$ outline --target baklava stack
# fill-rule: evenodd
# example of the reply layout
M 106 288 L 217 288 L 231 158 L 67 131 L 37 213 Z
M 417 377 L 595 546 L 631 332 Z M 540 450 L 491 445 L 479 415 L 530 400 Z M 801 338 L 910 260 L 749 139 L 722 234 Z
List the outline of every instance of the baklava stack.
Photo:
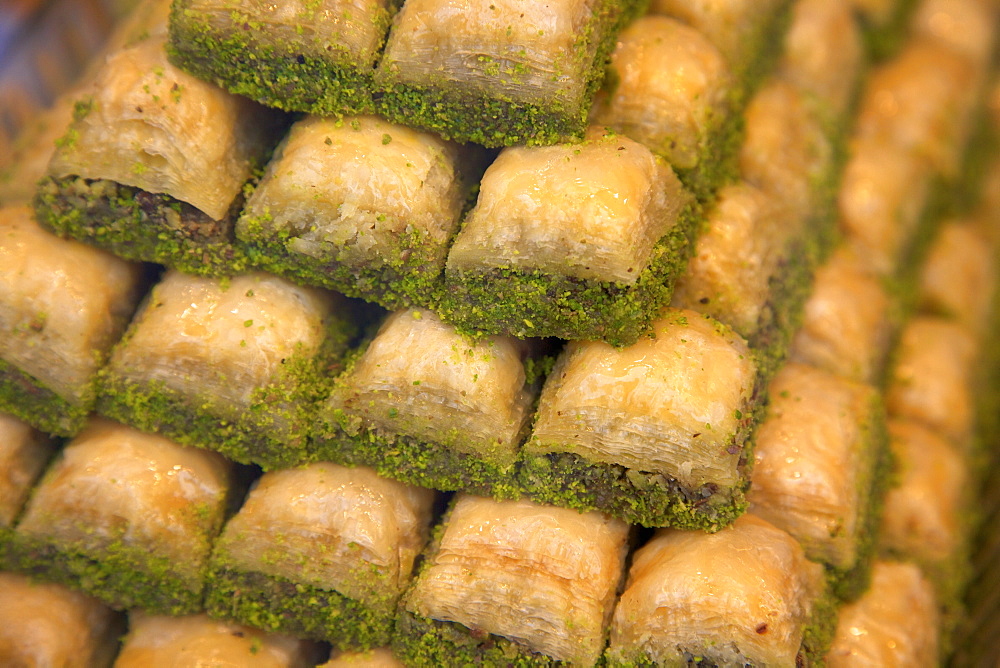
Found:
M 998 8 L 989 0 L 720 2 L 705 0 L 292 0 L 153 0 L 142 7 L 83 85 L 65 131 L 18 158 L 0 198 L 0 411 L 0 545 L 0 567 L 50 582 L 51 592 L 6 572 L 0 601 L 61 595 L 93 665 L 110 660 L 109 636 L 128 624 L 116 666 L 216 660 L 263 666 L 370 665 L 929 665 L 944 658 L 961 615 L 973 524 L 971 492 L 1000 430 L 988 420 L 1000 372 L 986 334 L 992 322 L 1000 200 L 980 196 L 974 173 L 990 163 L 999 184 L 998 128 L 974 136 L 995 53 Z M 68 651 L 34 635 L 0 634 L 0 664 Z

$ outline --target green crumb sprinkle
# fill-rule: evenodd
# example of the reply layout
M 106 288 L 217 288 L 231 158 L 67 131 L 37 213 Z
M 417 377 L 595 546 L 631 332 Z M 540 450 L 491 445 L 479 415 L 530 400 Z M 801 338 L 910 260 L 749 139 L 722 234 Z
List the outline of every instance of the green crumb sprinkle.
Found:
M 382 136 L 382 140 L 381 140 L 383 145 L 387 145 L 392 142 L 392 137 L 388 133 L 384 133 Z
M 250 328 L 253 324 L 253 320 L 252 319 L 244 321 L 244 327 Z
M 73 118 L 74 122 L 78 122 L 85 118 L 94 108 L 95 103 L 92 97 L 89 96 L 74 103 L 73 114 Z

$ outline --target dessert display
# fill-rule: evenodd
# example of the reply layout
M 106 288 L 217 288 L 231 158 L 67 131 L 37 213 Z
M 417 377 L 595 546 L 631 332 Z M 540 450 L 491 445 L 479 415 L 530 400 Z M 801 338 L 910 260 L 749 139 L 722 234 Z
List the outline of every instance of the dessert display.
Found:
M 253 0 L 139 0 L 87 72 L 0 162 L 0 618 L 20 599 L 58 591 L 94 605 L 70 626 L 79 660 L 91 665 L 510 666 L 994 664 L 1000 455 L 1000 296 L 996 261 L 1000 240 L 1000 79 L 996 71 L 1000 7 L 992 0 L 729 1 L 725 0 L 334 0 L 263 3 Z M 0 665 L 66 652 L 60 639 L 43 637 L 62 614 L 54 601 L 39 623 L 12 618 L 0 633 Z

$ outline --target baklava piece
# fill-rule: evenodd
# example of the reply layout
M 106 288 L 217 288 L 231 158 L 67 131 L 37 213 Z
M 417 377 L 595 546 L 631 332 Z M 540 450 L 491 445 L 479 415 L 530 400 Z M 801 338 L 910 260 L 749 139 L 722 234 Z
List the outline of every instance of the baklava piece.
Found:
M 912 153 L 937 174 L 951 180 L 959 178 L 961 162 L 971 128 L 972 113 L 979 91 L 976 68 L 965 58 L 944 45 L 927 40 L 914 39 L 895 57 L 873 70 L 869 77 L 858 111 L 855 132 L 859 139 L 893 147 Z
M 826 0 L 796 0 L 792 9 L 792 22 L 785 37 L 784 48 L 779 68 L 780 75 L 801 90 L 818 99 L 826 115 L 838 119 L 841 124 L 846 124 L 846 114 L 856 101 L 865 59 L 860 24 L 848 2 L 830 2 Z
M 668 164 L 639 143 L 594 127 L 582 143 L 543 147 L 505 149 L 484 173 L 477 204 L 467 216 L 449 254 L 446 269 L 446 296 L 442 304 L 444 319 L 463 329 L 522 337 L 556 337 L 574 340 L 600 339 L 622 346 L 634 342 L 646 329 L 660 306 L 668 302 L 675 278 L 684 269 L 697 221 L 696 208 Z
M 979 336 L 985 332 L 990 318 L 997 272 L 994 247 L 984 230 L 975 226 L 974 222 L 962 220 L 950 220 L 943 223 L 931 246 L 921 271 L 920 282 L 920 305 L 924 313 L 933 313 L 953 319 Z
M 9 414 L 0 413 L 0 568 L 3 567 L 7 546 L 11 538 L 14 525 L 36 482 L 54 452 L 54 445 L 52 441 L 23 421 Z
M 878 562 L 873 569 L 872 585 L 862 598 L 841 610 L 833 644 L 825 658 L 826 665 L 832 668 L 846 668 L 870 666 L 911 666 L 917 668 L 929 668 L 940 665 L 939 644 L 939 616 L 933 588 L 915 565 L 890 562 Z
M 174 63 L 199 77 L 269 106 L 327 116 L 370 112 L 373 108 L 374 69 L 383 48 L 391 20 L 401 0 L 294 0 L 275 4 L 248 0 L 175 0 L 171 14 L 169 50 Z
M 976 359 L 979 348 L 975 338 L 967 329 L 956 323 L 938 317 L 920 316 L 910 320 L 903 329 L 897 349 L 888 387 L 886 391 L 886 403 L 889 413 L 895 417 L 911 419 L 934 430 L 958 444 L 967 444 L 974 428 L 975 401 L 973 384 Z
M 0 572 L 0 664 L 12 667 L 48 666 L 66 668 L 110 668 L 117 652 L 119 637 L 124 628 L 124 618 L 96 599 L 60 585 L 37 583 L 22 575 Z
M 960 448 L 923 426 L 908 420 L 890 420 L 889 425 L 892 450 L 896 458 L 898 483 L 887 494 L 880 538 L 882 550 L 893 557 L 917 563 L 930 578 L 939 594 L 942 605 L 955 607 L 971 572 L 968 561 L 969 540 L 975 520 L 972 499 L 973 482 L 968 461 Z
M 202 614 L 177 617 L 153 615 L 132 611 L 129 617 L 129 632 L 125 637 L 114 668 L 190 668 L 204 666 L 271 668 L 312 668 L 322 656 L 321 648 L 315 643 L 278 634 L 266 633 L 248 626 L 212 619 Z
M 295 124 L 274 157 L 237 223 L 236 236 L 256 266 L 304 283 L 326 287 L 391 308 L 434 305 L 440 291 L 448 248 L 484 166 L 481 152 L 369 116 L 335 119 L 309 117 Z
M 849 380 L 881 386 L 884 377 L 896 314 L 883 282 L 864 265 L 846 244 L 839 248 L 816 272 L 813 292 L 806 301 L 803 324 L 793 338 L 790 360 L 821 368 Z
M 798 236 L 807 233 L 821 241 L 824 249 L 828 243 L 833 229 L 833 204 L 838 187 L 842 162 L 836 152 L 833 139 L 834 130 L 830 118 L 825 118 L 809 96 L 791 84 L 778 78 L 772 78 L 751 98 L 745 113 L 745 138 L 739 152 L 740 173 L 743 179 L 779 199 L 788 210 L 789 236 Z M 821 249 L 807 246 L 814 255 Z
M 808 559 L 826 564 L 831 579 L 832 591 L 845 600 L 855 599 L 867 586 L 875 550 L 882 503 L 890 475 L 890 464 L 883 408 L 877 391 L 872 386 L 848 381 L 831 373 L 800 364 L 787 364 L 771 382 L 769 412 L 756 433 L 755 464 L 749 497 L 750 512 L 792 535 L 802 546 Z
M 761 374 L 767 378 L 777 370 L 787 354 L 790 341 L 800 322 L 802 307 L 812 283 L 810 272 L 813 264 L 805 251 L 803 236 L 794 234 L 795 225 L 789 223 L 789 212 L 781 198 L 763 191 L 745 182 L 739 182 L 720 189 L 716 203 L 708 211 L 705 228 L 698 237 L 693 256 L 677 282 L 671 304 L 676 307 L 690 309 L 708 315 L 733 328 L 756 350 L 763 367 Z
M 407 665 L 505 665 L 540 666 L 569 664 L 587 666 L 596 664 L 605 646 L 607 628 L 622 578 L 630 531 L 625 523 L 595 512 L 581 514 L 574 510 L 535 505 L 527 500 L 498 502 L 479 497 L 459 495 L 423 560 L 421 571 L 401 602 L 394 646 L 398 657 Z
M 407 310 L 392 314 L 363 352 L 335 382 L 331 396 L 320 410 L 320 427 L 315 435 L 317 456 L 330 461 L 371 466 L 381 474 L 413 484 L 444 490 L 463 490 L 500 497 L 517 496 L 517 484 L 514 466 L 528 430 L 541 383 L 543 343 L 501 337 L 470 340 L 426 310 Z
M 70 436 L 81 429 L 96 399 L 96 378 L 111 349 L 124 332 L 145 287 L 141 267 L 79 242 L 59 238 L 38 226 L 29 205 L 19 205 L 0 208 L 0 409 L 14 414 L 46 432 Z
M 0 157 L 0 203 L 7 204 L 31 200 L 34 196 L 39 182 L 46 174 L 50 160 L 73 120 L 76 102 L 92 82 L 106 56 L 120 49 L 127 43 L 152 30 L 165 28 L 171 0 L 150 0 L 146 2 L 131 2 L 116 8 L 116 16 L 126 10 L 128 17 L 121 17 L 98 51 L 94 53 L 87 52 L 89 59 L 83 74 L 66 89 L 49 78 L 47 66 L 39 66 L 34 75 L 44 79 L 43 90 L 59 94 L 51 106 L 29 120 L 17 136 L 10 152 Z
M 614 613 L 607 656 L 611 665 L 652 665 L 781 666 L 814 665 L 823 655 L 836 622 L 832 604 L 824 592 L 823 567 L 807 560 L 797 542 L 785 532 L 750 514 L 716 533 L 662 529 L 634 555 L 626 586 Z
M 10 551 L 15 570 L 81 589 L 117 608 L 141 608 L 173 615 L 200 610 L 211 547 L 233 495 L 237 494 L 233 466 L 215 453 L 180 446 L 159 436 L 144 434 L 106 420 L 96 419 L 64 449 L 37 486 L 15 530 Z
M 592 115 L 592 122 L 609 127 L 648 147 L 652 152 L 665 158 L 676 171 L 682 182 L 702 199 L 707 200 L 720 183 L 731 180 L 736 171 L 736 156 L 741 134 L 738 113 L 733 96 L 733 83 L 728 64 L 712 43 L 695 29 L 669 17 L 648 15 L 635 21 L 622 32 L 610 60 L 608 84 L 599 96 Z
M 414 562 L 428 538 L 434 492 L 381 478 L 368 468 L 349 469 L 325 462 L 304 467 L 268 473 L 258 480 L 239 512 L 227 523 L 215 547 L 205 606 L 211 616 L 232 619 L 269 631 L 327 641 L 340 648 L 367 649 L 388 644 L 398 598 L 411 579 Z
M 987 0 L 923 0 L 916 9 L 910 26 L 911 34 L 918 38 L 931 39 L 965 56 L 985 75 L 989 69 L 989 63 L 995 48 L 999 15 L 997 6 Z
M 847 244 L 853 248 L 859 259 L 879 276 L 896 277 L 913 265 L 931 222 L 924 211 L 932 193 L 930 169 L 911 151 L 873 141 L 853 140 L 837 196 L 838 224 Z
M 393 121 L 437 132 L 446 138 L 494 147 L 521 144 L 549 144 L 582 135 L 593 97 L 604 76 L 606 59 L 621 28 L 645 8 L 642 0 L 558 0 L 543 3 L 530 0 L 475 0 L 460 3 L 453 0 L 408 0 L 396 16 L 376 76 L 380 92 L 376 110 Z
M 763 0 L 755 2 L 743 0 L 651 0 L 650 13 L 672 16 L 690 25 L 705 35 L 722 53 L 738 78 L 744 81 L 742 94 L 746 96 L 773 67 L 782 47 L 782 36 L 787 30 L 792 2 L 788 0 Z
M 223 279 L 193 276 L 172 271 L 156 285 L 102 372 L 98 412 L 148 432 L 160 433 L 183 444 L 216 450 L 233 460 L 273 468 L 296 465 L 308 459 L 307 436 L 313 420 L 315 403 L 325 394 L 324 380 L 331 365 L 336 365 L 355 328 L 347 304 L 334 293 L 300 286 L 262 272 Z
M 714 529 L 730 524 L 746 507 L 748 436 L 755 420 L 759 401 L 757 367 L 745 341 L 726 326 L 695 312 L 669 309 L 654 323 L 653 334 L 626 348 L 616 349 L 602 342 L 571 342 L 563 352 L 543 388 L 532 436 L 525 445 L 522 473 L 524 491 L 541 502 L 583 509 L 595 508 L 640 525 Z
M 243 189 L 276 143 L 281 122 L 278 115 L 181 71 L 167 61 L 164 35 L 153 32 L 109 56 L 95 81 L 76 105 L 74 122 L 59 144 L 35 200 L 40 222 L 57 233 L 95 244 L 126 258 L 156 262 L 200 274 L 232 274 L 246 268 L 246 261 L 233 245 L 235 218 L 243 204 Z

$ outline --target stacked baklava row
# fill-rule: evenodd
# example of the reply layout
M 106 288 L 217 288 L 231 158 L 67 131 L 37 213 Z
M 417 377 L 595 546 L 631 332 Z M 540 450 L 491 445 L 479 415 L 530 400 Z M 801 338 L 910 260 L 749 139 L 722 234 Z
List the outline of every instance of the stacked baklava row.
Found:
M 987 0 L 733 2 L 569 0 L 298 2 L 154 1 L 143 7 L 95 73 L 55 146 L 39 143 L 46 172 L 26 157 L 0 197 L 0 411 L 0 493 L 0 569 L 0 618 L 16 605 L 46 607 L 80 629 L 75 647 L 13 614 L 0 632 L 0 661 L 45 662 L 71 653 L 85 665 L 143 666 L 208 658 L 264 666 L 415 665 L 854 665 L 942 660 L 960 620 L 972 530 L 970 494 L 995 433 L 986 428 L 996 364 L 984 337 L 993 314 L 997 201 L 959 220 L 979 186 L 958 186 L 991 158 L 997 130 L 971 142 L 994 57 L 997 8 Z

